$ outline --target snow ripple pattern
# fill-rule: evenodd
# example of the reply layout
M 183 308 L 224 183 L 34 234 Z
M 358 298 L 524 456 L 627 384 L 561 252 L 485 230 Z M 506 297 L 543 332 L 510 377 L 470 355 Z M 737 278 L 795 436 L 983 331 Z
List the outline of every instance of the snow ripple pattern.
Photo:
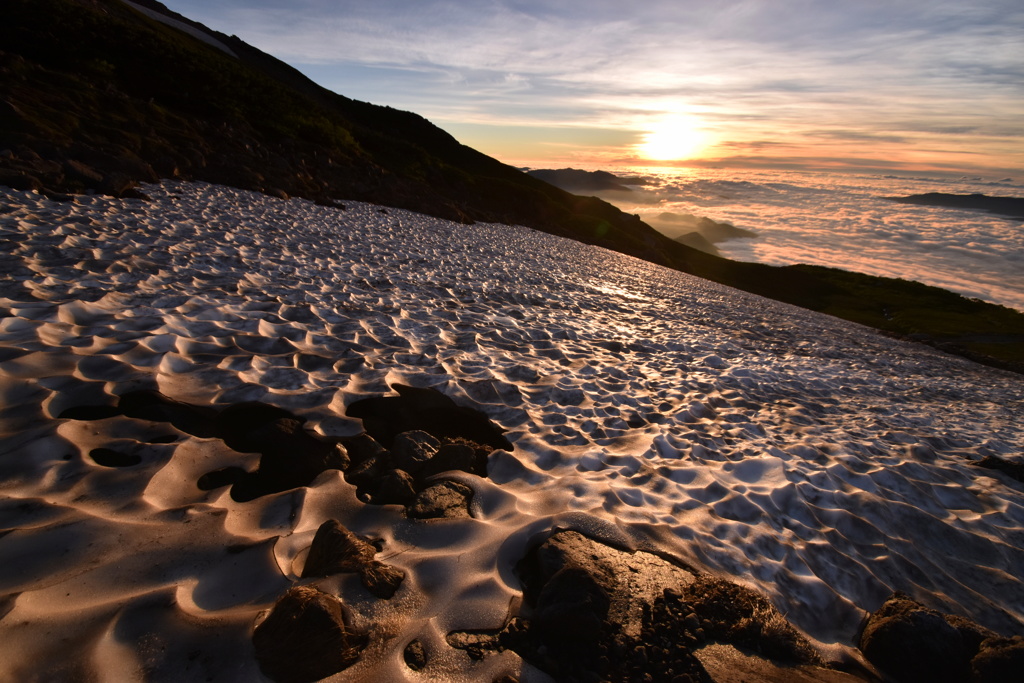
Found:
M 204 184 L 168 182 L 146 187 L 151 202 L 86 196 L 62 204 L 28 193 L 0 189 L 0 392 L 0 518 L 10 533 L 0 539 L 0 553 L 33 559 L 0 569 L 0 593 L 18 594 L 0 627 L 12 652 L 23 646 L 27 660 L 46 655 L 44 629 L 99 629 L 88 664 L 104 675 L 122 674 L 125 646 L 116 636 L 131 614 L 160 613 L 163 627 L 199 649 L 211 624 L 234 630 L 240 654 L 253 618 L 293 580 L 317 525 L 329 514 L 360 532 L 383 537 L 426 601 L 399 593 L 386 614 L 368 601 L 349 600 L 355 619 L 387 623 L 406 640 L 369 652 L 363 673 L 402 680 L 401 647 L 415 636 L 440 653 L 446 629 L 496 626 L 519 587 L 510 569 L 532 537 L 553 526 L 583 528 L 673 554 L 762 590 L 798 626 L 822 642 L 852 643 L 862 616 L 900 589 L 939 609 L 966 614 L 997 630 L 1019 632 L 1024 613 L 1024 493 L 1017 481 L 970 464 L 987 455 L 1021 460 L 1024 388 L 1020 377 L 879 335 L 872 330 L 746 294 L 615 253 L 511 225 L 466 226 L 399 210 L 346 201 L 344 210 Z M 361 429 L 343 408 L 357 399 L 384 393 L 396 382 L 432 387 L 481 410 L 505 428 L 516 450 L 491 454 L 489 480 L 466 477 L 477 493 L 473 519 L 426 525 L 404 521 L 393 506 L 364 511 L 338 473 L 325 473 L 311 487 L 238 504 L 221 491 L 199 492 L 194 477 L 238 455 L 214 442 L 123 417 L 92 423 L 53 419 L 71 405 L 112 404 L 123 391 L 154 387 L 177 399 L 226 404 L 257 399 L 301 413 L 321 434 L 348 435 Z M 112 442 L 142 456 L 143 465 L 122 469 L 99 468 L 83 454 Z M 174 443 L 153 443 L 154 430 L 178 434 Z M 473 664 L 458 660 L 448 669 L 463 676 Z M 126 565 L 147 576 L 123 577 Z M 31 623 L 17 634 L 11 621 Z

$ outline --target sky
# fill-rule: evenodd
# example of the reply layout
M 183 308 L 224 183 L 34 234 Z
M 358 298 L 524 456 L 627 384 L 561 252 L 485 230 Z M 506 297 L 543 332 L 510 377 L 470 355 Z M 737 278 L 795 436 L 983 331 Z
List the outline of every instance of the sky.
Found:
M 1019 175 L 1024 167 L 1024 4 L 1018 0 L 948 1 L 944 0 L 652 0 L 633 3 L 598 0 L 376 0 L 372 2 L 296 0 L 285 5 L 267 0 L 164 0 L 168 7 L 223 33 L 233 34 L 294 66 L 320 84 L 345 96 L 419 113 L 467 144 L 510 164 L 605 167 L 647 165 Z

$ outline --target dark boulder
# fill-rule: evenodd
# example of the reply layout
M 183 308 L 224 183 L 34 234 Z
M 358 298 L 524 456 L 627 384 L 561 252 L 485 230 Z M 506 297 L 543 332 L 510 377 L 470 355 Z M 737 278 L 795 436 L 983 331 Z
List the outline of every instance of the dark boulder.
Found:
M 821 664 L 820 657 L 807 640 L 795 630 L 777 609 L 765 597 L 750 589 L 729 581 L 707 575 L 699 575 L 682 590 L 682 597 L 698 620 L 703 633 L 700 637 L 728 643 L 744 648 L 774 661 L 799 664 Z
M 360 575 L 362 583 L 367 590 L 376 597 L 383 599 L 390 599 L 397 591 L 405 577 L 404 571 L 398 568 L 375 560 Z
M 346 449 L 353 468 L 363 462 L 372 458 L 382 458 L 388 456 L 388 451 L 369 435 L 365 433 L 352 437 L 345 438 L 342 442 Z
M 373 562 L 377 551 L 376 547 L 367 541 L 358 537 L 335 520 L 330 519 L 320 524 L 309 550 L 301 578 L 316 577 L 324 577 L 343 572 L 355 572 L 360 573 Z
M 414 501 L 406 509 L 407 517 L 421 519 L 446 518 L 465 518 L 470 517 L 469 505 L 473 495 L 473 491 L 470 487 L 455 481 L 443 481 L 431 485 L 419 493 Z
M 256 626 L 252 638 L 255 654 L 261 670 L 265 675 L 278 683 L 305 683 L 319 680 L 343 670 L 355 663 L 367 642 L 367 636 L 351 629 L 346 625 L 341 600 L 307 585 L 292 588 L 279 599 L 265 619 Z
M 416 495 L 416 482 L 410 474 L 400 469 L 392 469 L 382 473 L 372 486 L 370 496 L 370 502 L 381 505 L 390 504 L 397 504 L 404 505 L 412 501 Z
M 558 680 L 593 681 L 671 680 L 710 681 L 676 623 L 665 619 L 666 610 L 657 608 L 664 585 L 677 585 L 692 578 L 691 573 L 651 554 L 619 550 L 570 531 L 560 531 L 527 553 L 516 569 L 524 581 L 524 597 L 527 607 L 521 620 L 513 620 L 500 637 L 523 657 Z
M 972 659 L 972 683 L 1015 683 L 1024 678 L 1024 637 L 1017 636 L 1013 638 L 994 637 L 985 640 L 981 645 L 977 655 Z
M 860 649 L 871 663 L 899 682 L 932 681 L 936 683 L 958 683 L 970 679 L 970 654 L 966 649 L 960 631 L 946 620 L 943 614 L 928 608 L 900 593 L 895 593 L 868 619 L 860 639 Z
M 397 434 L 391 447 L 392 461 L 395 467 L 415 475 L 434 457 L 441 445 L 439 441 L 427 432 L 416 430 Z
M 406 647 L 403 652 L 403 657 L 408 667 L 414 671 L 418 671 L 424 668 L 427 663 L 426 653 L 422 643 L 418 640 L 412 640 Z
M 331 519 L 324 522 L 318 529 L 310 548 L 302 574 L 303 578 L 328 576 L 339 573 L 358 573 L 363 584 L 373 595 L 385 599 L 392 597 L 399 587 L 404 577 L 404 571 L 374 559 L 378 549 L 368 541 L 354 534 L 335 520 Z
M 458 443 L 450 442 L 441 446 L 436 453 L 423 467 L 419 474 L 423 478 L 449 471 L 458 471 L 473 472 L 480 469 L 485 468 L 486 455 L 483 456 L 483 467 L 479 465 L 479 453 L 489 454 L 491 449 L 477 445 L 470 445 L 463 442 Z

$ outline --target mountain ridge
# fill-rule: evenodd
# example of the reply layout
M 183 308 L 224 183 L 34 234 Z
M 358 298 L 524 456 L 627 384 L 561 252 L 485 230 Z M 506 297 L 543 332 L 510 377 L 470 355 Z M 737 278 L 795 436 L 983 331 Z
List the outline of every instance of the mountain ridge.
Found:
M 953 351 L 1005 366 L 1024 361 L 1024 314 L 912 282 L 868 276 L 815 266 L 777 267 L 729 261 L 677 244 L 638 219 L 599 199 L 573 195 L 466 146 L 419 115 L 354 100 L 322 88 L 285 63 L 239 40 L 177 15 L 153 0 L 142 0 L 139 5 L 201 30 L 230 48 L 238 58 L 116 0 L 8 0 L 0 33 L 0 79 L 5 93 L 0 102 L 0 184 L 47 192 L 54 196 L 90 190 L 131 197 L 134 184 L 166 178 L 195 179 L 284 196 L 300 196 L 326 203 L 347 199 L 375 202 L 467 223 L 477 221 L 518 224 L 603 247 L 741 289 L 931 343 L 953 345 Z M 1008 342 L 978 345 L 976 335 L 995 335 Z
M 969 194 L 956 194 L 932 192 L 929 193 L 899 197 L 886 197 L 886 199 L 899 203 L 962 209 L 981 210 L 998 215 L 1020 219 L 1024 219 L 1024 198 L 1005 196 L 992 196 L 979 193 Z

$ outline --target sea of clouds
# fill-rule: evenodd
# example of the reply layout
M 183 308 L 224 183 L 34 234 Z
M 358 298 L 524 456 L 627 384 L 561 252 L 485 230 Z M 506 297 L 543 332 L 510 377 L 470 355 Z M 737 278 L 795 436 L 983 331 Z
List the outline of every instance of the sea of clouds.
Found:
M 669 234 L 673 232 L 656 218 L 665 212 L 703 216 L 759 233 L 756 239 L 738 239 L 715 244 L 723 257 L 777 265 L 804 263 L 836 267 L 875 275 L 911 279 L 1024 311 L 1024 227 L 1021 220 L 985 212 L 895 203 L 885 198 L 935 192 L 958 194 L 981 193 L 996 196 L 1024 196 L 1024 185 L 1011 179 L 903 177 L 884 175 L 697 169 L 636 168 L 617 175 L 644 178 L 645 185 L 633 185 L 633 192 L 604 196 L 624 210 L 637 214 Z

